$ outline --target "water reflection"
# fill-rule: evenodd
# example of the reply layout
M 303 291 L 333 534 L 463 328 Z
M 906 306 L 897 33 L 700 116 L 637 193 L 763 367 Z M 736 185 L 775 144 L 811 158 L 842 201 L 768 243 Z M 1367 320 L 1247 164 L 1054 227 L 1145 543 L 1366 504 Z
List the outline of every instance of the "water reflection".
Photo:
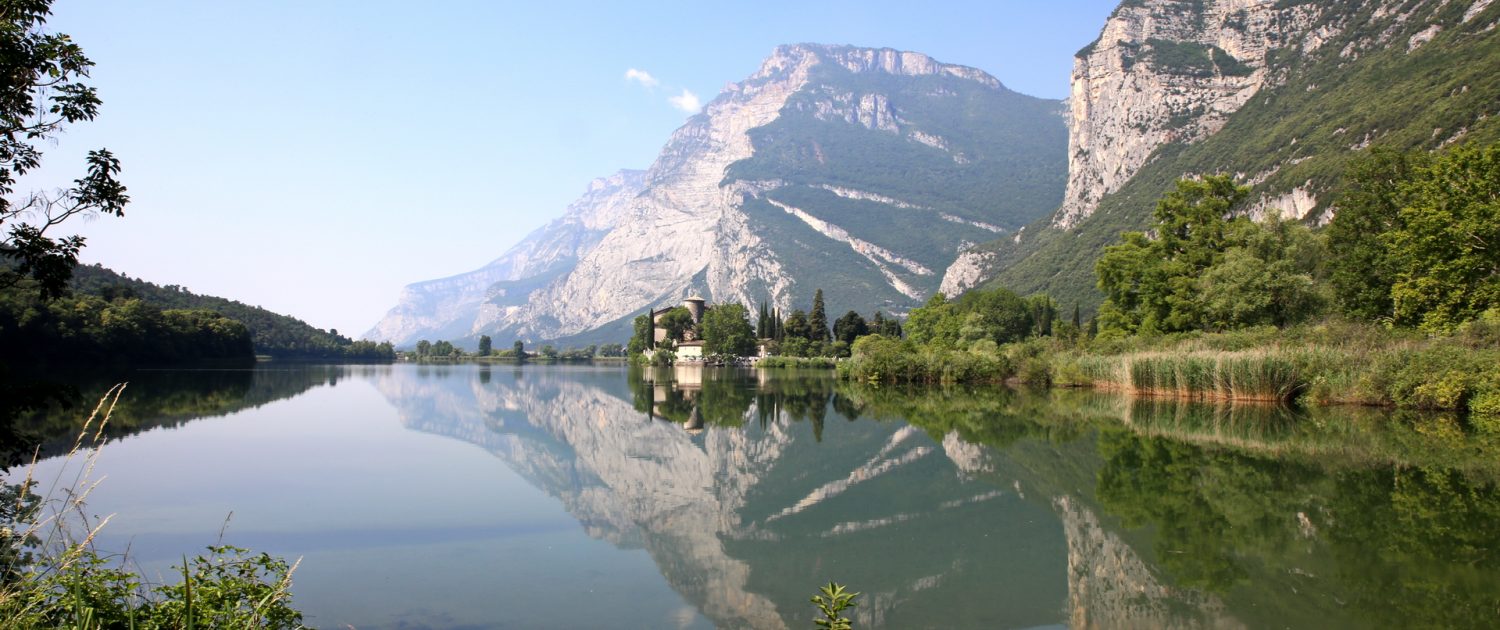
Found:
M 632 370 L 563 366 L 400 366 L 133 377 L 117 430 L 129 432 L 252 407 L 319 387 L 372 383 L 407 429 L 484 448 L 537 490 L 571 536 L 590 544 L 573 526 L 620 549 L 644 550 L 667 585 L 693 608 L 677 618 L 686 627 L 811 628 L 810 593 L 821 582 L 838 580 L 866 594 L 855 612 L 858 627 L 1256 627 L 1483 626 L 1500 610 L 1500 487 L 1500 447 L 1495 436 L 1476 435 L 1454 416 L 1206 404 L 1067 391 L 871 387 L 835 382 L 827 373 L 693 368 Z M 359 487 L 365 477 L 326 475 L 321 490 L 295 498 L 316 503 L 332 495 L 376 521 L 392 509 L 381 492 Z M 456 483 L 453 463 L 414 456 L 415 434 L 395 430 L 388 459 L 404 462 L 437 488 Z M 387 543 L 379 522 L 342 524 L 339 537 L 370 536 L 369 554 L 385 562 L 427 528 L 411 528 Z M 352 449 L 352 420 L 325 436 L 277 435 L 269 444 L 305 438 L 309 455 Z M 442 582 L 444 574 L 397 566 L 390 572 L 401 579 Z M 485 619 L 494 607 L 457 603 L 453 619 Z M 307 481 L 267 469 L 268 483 L 291 493 Z M 469 451 L 488 467 L 465 468 L 487 484 L 498 467 L 485 454 Z M 479 579 L 485 589 L 516 589 L 516 583 Z M 451 517 L 464 520 L 470 502 L 460 500 Z M 433 604 L 417 601 L 390 604 L 403 611 Z M 469 517 L 477 533 L 493 521 Z M 301 419 L 279 425 L 291 432 L 306 424 Z M 317 551 L 288 546 L 289 556 Z M 467 451 L 449 440 L 426 441 Z
M 74 443 L 84 420 L 107 390 L 118 383 L 126 383 L 128 395 L 120 396 L 104 429 L 104 438 L 112 440 L 157 428 L 173 428 L 197 420 L 226 415 L 299 395 L 315 387 L 337 385 L 341 378 L 378 368 L 367 366 L 293 365 L 286 367 L 262 367 L 251 369 L 164 370 L 138 369 L 121 374 L 75 376 L 70 388 L 77 391 L 72 403 L 16 419 L 17 426 L 32 444 L 27 450 L 39 446 L 43 457 L 65 452 Z
M 1452 435 L 1443 417 L 1409 418 L 1124 398 L 1110 395 L 979 388 L 908 389 L 849 386 L 820 375 L 681 368 L 632 371 L 625 388 L 546 371 L 502 381 L 428 381 L 420 392 L 385 386 L 410 426 L 483 444 L 563 503 L 594 537 L 649 551 L 672 586 L 721 627 L 805 627 L 811 620 L 805 601 L 810 585 L 833 578 L 867 592 L 858 622 L 871 627 L 1021 627 L 1063 622 L 1072 627 L 1199 627 L 1369 625 L 1479 626 L 1500 608 L 1499 584 L 1500 500 L 1492 475 L 1495 452 L 1481 436 Z M 1453 458 L 1455 439 L 1469 456 Z
M 624 547 L 645 548 L 670 584 L 717 626 L 759 628 L 812 627 L 812 611 L 806 599 L 819 582 L 835 579 L 854 584 L 867 594 L 857 619 L 865 627 L 1027 627 L 1059 622 L 1066 585 L 1063 532 L 1044 506 L 1021 499 L 1012 487 L 999 488 L 967 478 L 941 445 L 914 427 L 898 422 L 826 422 L 856 409 L 825 375 L 757 380 L 749 372 L 675 370 L 634 373 L 627 380 L 553 371 L 534 371 L 515 381 L 390 379 L 380 384 L 410 428 L 456 437 L 483 446 L 561 502 L 591 535 Z

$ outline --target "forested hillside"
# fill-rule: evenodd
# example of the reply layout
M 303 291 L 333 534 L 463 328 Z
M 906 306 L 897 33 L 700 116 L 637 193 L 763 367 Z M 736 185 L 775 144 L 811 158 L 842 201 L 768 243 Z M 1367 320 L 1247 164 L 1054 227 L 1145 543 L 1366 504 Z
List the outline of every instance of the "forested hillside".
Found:
M 196 294 L 182 287 L 173 285 L 163 286 L 122 275 L 98 265 L 80 265 L 74 271 L 72 287 L 75 292 L 98 297 L 106 301 L 137 299 L 143 303 L 162 309 L 192 309 L 210 311 L 241 323 L 247 328 L 253 341 L 255 353 L 285 359 L 320 359 L 385 360 L 395 357 L 392 345 L 362 340 L 356 341 L 341 335 L 335 330 L 321 330 L 295 318 L 225 298 Z

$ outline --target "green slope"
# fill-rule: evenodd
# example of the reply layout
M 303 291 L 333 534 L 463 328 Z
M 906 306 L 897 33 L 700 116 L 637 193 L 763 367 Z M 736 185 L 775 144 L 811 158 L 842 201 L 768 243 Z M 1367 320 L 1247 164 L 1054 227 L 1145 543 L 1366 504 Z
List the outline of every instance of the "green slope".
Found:
M 286 359 L 333 359 L 380 360 L 394 357 L 389 345 L 364 341 L 354 341 L 333 331 L 324 331 L 295 318 L 225 298 L 196 294 L 179 286 L 160 286 L 143 280 L 131 278 L 97 265 L 79 265 L 74 272 L 72 287 L 75 292 L 112 299 L 119 297 L 135 297 L 150 305 L 164 309 L 194 309 L 211 311 L 243 323 L 250 330 L 256 353 Z
M 997 274 L 985 286 L 1006 286 L 1024 293 L 1043 290 L 1065 304 L 1080 302 L 1089 310 L 1103 300 L 1094 285 L 1093 263 L 1103 247 L 1115 242 L 1120 231 L 1143 229 L 1148 224 L 1155 201 L 1184 173 L 1228 172 L 1248 177 L 1275 171 L 1254 187 L 1250 199 L 1281 194 L 1299 187 L 1315 191 L 1320 205 L 1308 216 L 1320 217 L 1340 191 L 1342 171 L 1365 141 L 1401 149 L 1437 149 L 1452 141 L 1490 143 L 1500 139 L 1500 29 L 1490 28 L 1500 16 L 1498 3 L 1465 24 L 1460 20 L 1472 3 L 1406 2 L 1394 13 L 1378 17 L 1374 3 L 1318 2 L 1327 5 L 1323 24 L 1346 24 L 1343 30 L 1309 55 L 1292 46 L 1274 55 L 1269 66 L 1286 74 L 1283 85 L 1261 91 L 1229 119 L 1221 131 L 1195 145 L 1164 145 L 1124 187 L 1103 199 L 1096 212 L 1067 232 L 1049 228 L 1047 219 L 1034 223 L 1019 243 L 1006 239 L 982 246 L 998 255 Z M 1431 41 L 1408 53 L 1408 39 L 1434 22 L 1444 27 Z M 1348 57 L 1339 54 L 1349 47 L 1370 42 L 1389 29 L 1392 33 L 1384 44 Z M 1183 73 L 1202 71 L 1199 65 L 1185 62 Z M 1394 21 L 1404 11 L 1412 11 L 1403 23 Z

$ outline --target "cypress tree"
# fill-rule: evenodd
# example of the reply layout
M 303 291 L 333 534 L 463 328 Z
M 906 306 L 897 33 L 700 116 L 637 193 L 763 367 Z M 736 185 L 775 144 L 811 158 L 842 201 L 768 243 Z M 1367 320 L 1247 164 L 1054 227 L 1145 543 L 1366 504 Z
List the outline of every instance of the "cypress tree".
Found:
M 816 290 L 811 313 L 809 315 L 808 321 L 810 329 L 809 339 L 813 341 L 828 341 L 828 325 L 824 303 L 822 288 Z

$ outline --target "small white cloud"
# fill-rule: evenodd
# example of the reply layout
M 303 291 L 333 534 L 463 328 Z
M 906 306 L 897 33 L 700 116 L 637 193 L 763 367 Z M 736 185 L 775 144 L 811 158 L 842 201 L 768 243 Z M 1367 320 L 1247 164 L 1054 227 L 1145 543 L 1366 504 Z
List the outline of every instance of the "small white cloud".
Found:
M 653 88 L 659 85 L 659 81 L 648 72 L 634 68 L 630 68 L 624 73 L 624 78 L 629 81 L 637 82 L 644 87 L 649 88 Z
M 667 98 L 671 105 L 687 113 L 698 113 L 701 108 L 701 102 L 698 96 L 685 88 L 680 95 Z

